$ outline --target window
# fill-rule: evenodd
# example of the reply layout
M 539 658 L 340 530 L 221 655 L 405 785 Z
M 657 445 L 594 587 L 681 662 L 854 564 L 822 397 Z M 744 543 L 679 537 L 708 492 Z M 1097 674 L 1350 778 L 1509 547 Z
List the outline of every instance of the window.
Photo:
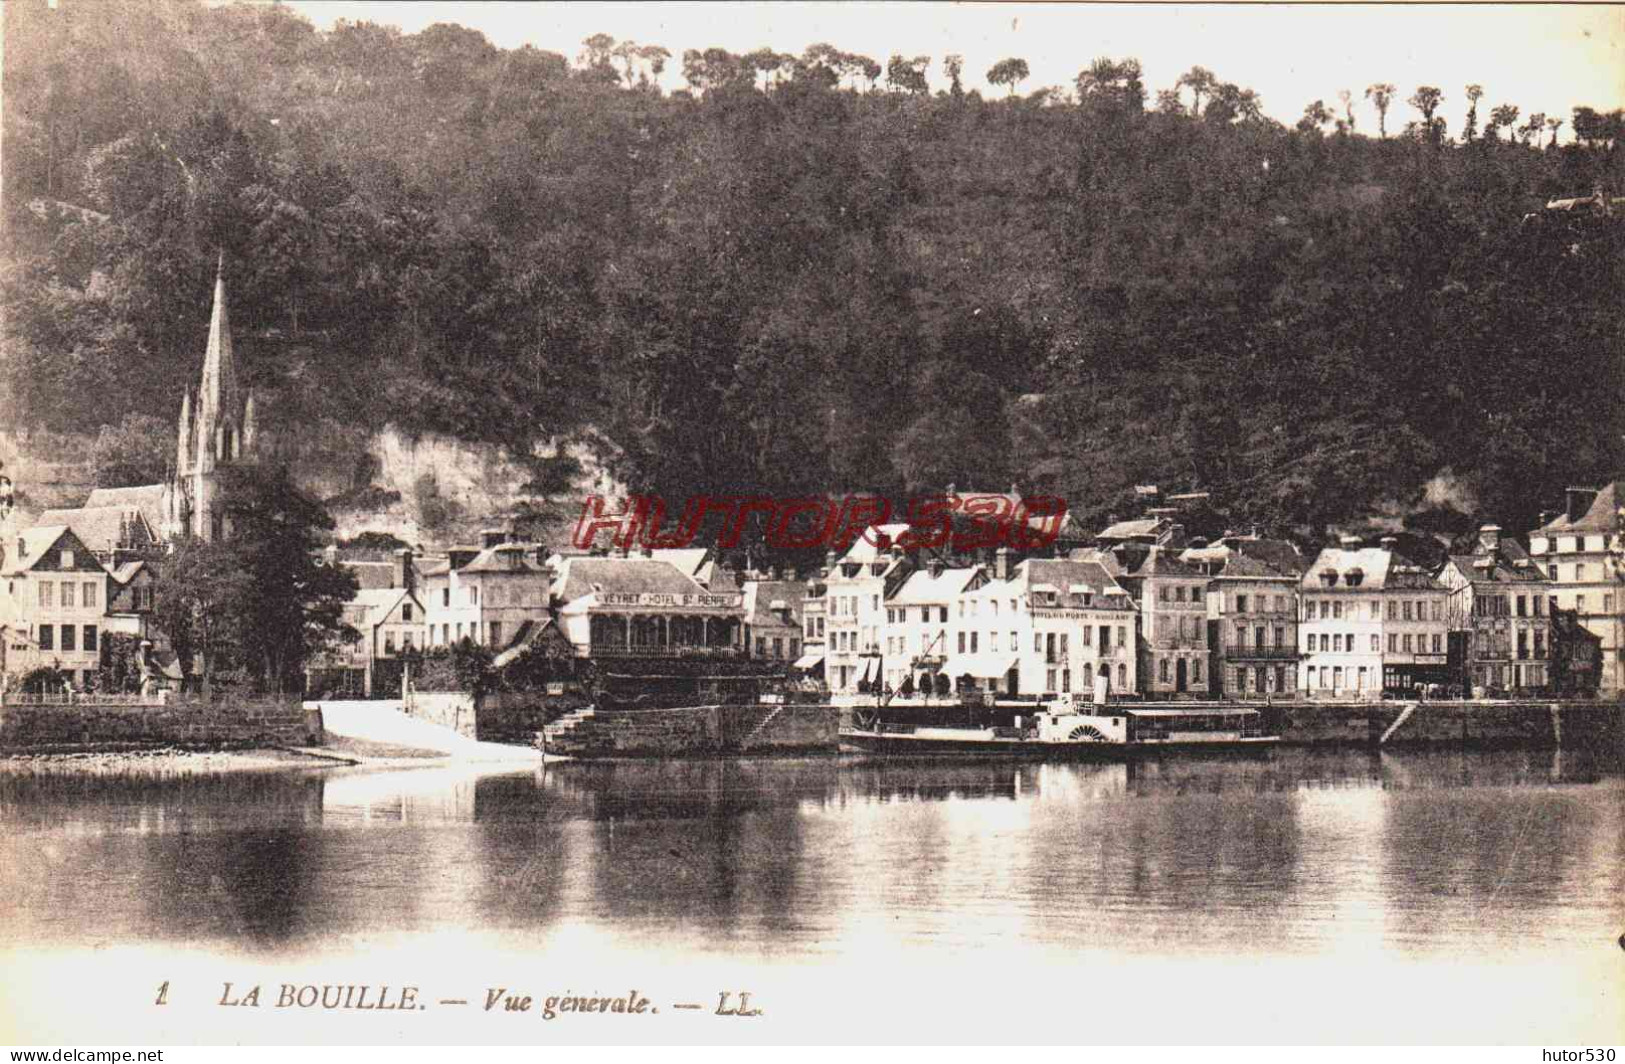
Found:
M 962 631 L 958 633 L 957 646 L 957 652 L 961 654 L 965 653 L 966 647 L 966 634 Z
M 54 650 L 54 626 L 49 624 L 44 624 L 39 626 L 37 634 L 37 638 L 39 649 L 44 650 Z
M 998 645 L 997 632 L 990 632 L 989 634 L 988 647 L 989 651 L 996 652 L 998 649 Z
M 75 630 L 74 626 L 70 624 L 65 624 L 61 626 L 61 650 L 66 651 L 72 651 L 76 649 Z
M 502 623 L 493 621 L 488 625 L 490 642 L 492 646 L 502 646 L 501 638 L 503 627 Z
M 92 652 L 98 650 L 98 630 L 96 625 L 84 625 L 82 629 L 82 646 L 84 650 Z
M 409 651 L 413 648 L 413 635 L 410 631 L 403 633 L 403 649 Z
M 978 653 L 978 633 L 974 631 L 969 633 L 969 647 L 970 653 L 974 654 Z
M 1431 614 L 1431 618 L 1434 622 L 1442 620 L 1443 603 L 1439 600 L 1435 599 L 1432 603 Z
M 1070 669 L 1061 669 L 1061 687 L 1060 689 L 1062 693 L 1070 693 L 1071 689 L 1070 678 Z
M 1018 633 L 1015 631 L 1010 631 L 1008 645 L 1010 652 L 1015 653 L 1019 653 L 1019 648 Z
M 65 609 L 74 607 L 75 603 L 75 585 L 71 582 L 64 581 L 61 586 L 61 606 Z
M 450 600 L 450 590 L 449 587 L 442 590 L 442 602 L 443 608 L 449 608 Z
M 1317 600 L 1307 600 L 1305 603 L 1305 620 L 1313 620 L 1317 619 Z
M 1199 683 L 1203 682 L 1203 663 L 1202 659 L 1198 658 L 1193 660 L 1193 678 L 1194 682 Z
M 93 608 L 98 605 L 97 585 L 93 582 L 86 582 L 81 585 L 81 606 Z
M 946 623 L 948 619 L 948 610 L 947 606 L 941 606 L 939 609 L 939 623 Z
M 1342 619 L 1342 601 L 1337 601 L 1333 603 L 1333 619 Z
M 1334 633 L 1332 637 L 1332 650 L 1335 652 L 1339 652 L 1343 650 L 1342 638 L 1341 634 Z
M 1056 669 L 1046 669 L 1046 692 L 1054 692 L 1056 689 Z
M 467 600 L 470 605 L 478 605 L 478 586 L 472 586 L 467 589 Z
M 1535 629 L 1533 639 L 1534 657 L 1542 659 L 1545 655 L 1545 632 L 1540 629 Z
M 1387 649 L 1389 653 L 1398 653 L 1398 635 L 1393 633 L 1389 633 Z
M 1387 606 L 1387 620 L 1398 620 L 1398 603 L 1393 600 L 1389 600 Z
M 1343 685 L 1343 668 L 1340 666 L 1333 666 L 1333 685 L 1334 689 L 1341 689 Z
M 1371 620 L 1382 620 L 1382 606 L 1381 602 L 1377 600 L 1373 600 L 1371 604 Z
M 1183 585 L 1174 587 L 1175 593 L 1174 597 L 1176 602 L 1182 603 L 1186 601 L 1186 589 Z
M 1321 652 L 1328 652 L 1330 648 L 1330 639 L 1329 635 L 1322 633 L 1319 638 L 1320 643 L 1319 648 Z
M 60 552 L 60 567 L 65 570 L 71 570 L 75 568 L 75 556 L 73 551 L 69 550 L 64 550 Z
M 1305 650 L 1309 653 L 1313 653 L 1315 649 L 1315 635 L 1311 633 L 1306 635 L 1306 645 Z
M 1161 601 L 1166 602 L 1170 600 L 1169 588 L 1165 585 L 1159 587 L 1158 592 L 1158 599 Z
M 1519 595 L 1516 599 L 1516 616 L 1521 617 L 1527 616 L 1527 597 L 1523 595 Z
M 1276 626 L 1274 629 L 1274 646 L 1277 648 L 1284 648 L 1288 645 L 1285 636 L 1285 630 L 1284 626 Z
M 1167 658 L 1162 658 L 1159 662 L 1159 679 L 1164 683 L 1169 682 L 1170 676 L 1170 665 Z
M 1241 649 L 1247 648 L 1247 640 L 1248 630 L 1245 624 L 1237 624 L 1235 627 L 1235 634 L 1236 646 Z
M 1406 600 L 1401 603 L 1402 611 L 1402 620 L 1409 621 L 1413 620 L 1412 611 L 1412 601 Z
M 1559 579 L 1558 574 L 1558 567 L 1556 563 L 1552 563 L 1548 565 L 1548 574 L 1550 579 L 1555 582 Z
M 1533 595 L 1532 600 L 1533 614 L 1537 617 L 1543 616 L 1545 612 L 1545 597 L 1540 595 Z
M 782 637 L 774 637 L 772 640 L 772 656 L 777 659 L 784 657 L 784 643 Z
M 1574 566 L 1574 581 L 1581 581 L 1585 579 L 1585 566 L 1577 562 Z
M 1605 593 L 1602 597 L 1602 613 L 1609 613 L 1613 612 L 1614 606 L 1614 595 L 1610 593 Z
M 393 656 L 395 652 L 395 638 L 393 632 L 386 631 L 384 635 L 384 641 L 383 652 L 385 656 Z
M 1238 593 L 1236 596 L 1236 608 L 1237 612 L 1244 613 L 1248 611 L 1248 595 Z
M 402 621 L 410 623 L 413 619 L 413 607 L 411 602 L 403 603 L 402 610 Z
M 464 637 L 464 624 L 460 622 L 456 624 L 456 639 L 459 641 Z
M 39 586 L 38 599 L 40 607 L 49 608 L 53 607 L 54 593 L 54 584 L 50 582 L 42 581 Z
M 1575 612 L 1584 613 L 1586 608 L 1585 597 L 1584 593 L 1575 595 Z
M 1413 636 L 1409 633 L 1405 633 L 1402 638 L 1402 648 L 1405 653 L 1413 653 Z
M 1441 644 L 1442 638 L 1440 633 L 1433 633 L 1431 636 L 1431 653 L 1436 654 L 1441 653 Z
M 799 658 L 800 654 L 800 640 L 792 636 L 789 641 L 789 656 L 792 658 Z

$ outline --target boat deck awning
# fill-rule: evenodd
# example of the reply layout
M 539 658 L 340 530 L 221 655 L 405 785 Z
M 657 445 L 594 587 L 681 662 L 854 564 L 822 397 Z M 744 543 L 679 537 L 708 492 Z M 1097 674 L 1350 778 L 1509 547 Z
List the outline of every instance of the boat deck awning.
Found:
M 1246 716 L 1257 715 L 1258 711 L 1254 709 L 1241 707 L 1203 707 L 1195 704 L 1189 708 L 1143 708 L 1121 705 L 1122 711 L 1130 715 L 1143 717 Z

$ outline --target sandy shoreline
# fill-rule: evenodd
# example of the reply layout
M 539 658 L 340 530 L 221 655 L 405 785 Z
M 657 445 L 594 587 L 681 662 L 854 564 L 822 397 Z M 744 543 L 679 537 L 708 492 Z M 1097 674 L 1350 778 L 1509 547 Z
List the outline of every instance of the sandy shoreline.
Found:
M 176 774 L 356 767 L 422 766 L 450 758 L 441 752 L 330 735 L 328 743 L 318 748 L 254 748 L 235 750 L 193 750 L 169 747 L 115 751 L 12 752 L 0 755 L 0 773 L 133 773 Z

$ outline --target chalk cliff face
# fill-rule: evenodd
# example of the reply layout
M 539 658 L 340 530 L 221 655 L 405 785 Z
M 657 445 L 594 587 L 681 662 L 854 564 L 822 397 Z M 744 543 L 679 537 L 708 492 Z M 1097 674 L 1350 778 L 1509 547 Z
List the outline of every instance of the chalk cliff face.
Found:
M 603 449 L 587 441 L 538 447 L 534 458 L 573 460 L 572 474 L 546 494 L 526 489 L 535 477 L 532 465 L 502 447 L 435 434 L 407 435 L 391 425 L 372 433 L 327 422 L 316 431 L 291 440 L 284 434 L 274 447 L 279 458 L 287 461 L 297 482 L 326 502 L 340 538 L 350 538 L 367 531 L 387 531 L 411 543 L 431 548 L 471 539 L 483 527 L 529 517 L 550 542 L 568 535 L 568 524 L 579 511 L 582 497 L 589 493 L 614 494 L 625 492 L 605 468 Z

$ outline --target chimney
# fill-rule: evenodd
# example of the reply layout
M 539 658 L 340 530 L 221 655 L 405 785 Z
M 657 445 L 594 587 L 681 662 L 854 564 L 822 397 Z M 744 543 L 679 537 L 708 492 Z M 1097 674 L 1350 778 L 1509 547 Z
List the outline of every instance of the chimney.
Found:
M 1341 548 L 1347 550 L 1359 549 L 1361 541 L 1358 535 L 1345 533 L 1339 536 L 1339 543 Z
M 1551 523 L 1558 515 L 1558 511 L 1544 510 L 1539 512 L 1537 527 L 1542 528 Z
M 800 578 L 799 570 L 795 568 L 789 568 L 784 578 L 791 583 L 800 583 Z
M 1493 554 L 1497 553 L 1502 528 L 1493 524 L 1485 524 L 1479 530 L 1478 542 L 1480 553 Z
M 482 550 L 503 544 L 508 541 L 508 533 L 502 529 L 486 529 L 481 531 Z
M 1599 489 L 1576 487 L 1568 487 L 1566 491 L 1565 514 L 1570 521 L 1577 521 L 1583 517 L 1594 501 Z
M 1397 547 L 1398 540 L 1396 536 L 1392 535 L 1386 535 L 1380 538 L 1380 543 L 1383 549 L 1390 551 L 1394 551 Z
M 940 556 L 933 556 L 929 563 L 929 571 L 933 579 L 940 578 L 945 570 L 945 564 L 943 560 Z
M 1001 546 L 995 553 L 994 577 L 999 580 L 1008 580 L 1010 576 L 1010 548 Z
M 409 591 L 414 590 L 415 576 L 415 571 L 413 563 L 413 551 L 409 548 L 402 548 L 394 552 L 393 562 L 392 587 L 397 588 L 403 588 Z

